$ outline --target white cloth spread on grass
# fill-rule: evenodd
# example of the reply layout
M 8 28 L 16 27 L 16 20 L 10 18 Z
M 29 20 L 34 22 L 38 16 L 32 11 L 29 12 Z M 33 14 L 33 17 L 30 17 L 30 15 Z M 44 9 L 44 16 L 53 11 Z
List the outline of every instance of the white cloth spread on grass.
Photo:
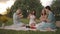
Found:
M 32 29 L 24 27 L 22 27 L 12 24 L 14 25 L 6 26 L 3 28 L 0 27 L 0 29 L 3 29 L 12 30 L 21 31 L 19 30 L 26 31 L 31 30 L 36 31 L 38 29 Z M 48 31 L 46 30 L 39 30 L 42 31 Z M 55 30 L 50 30 L 53 31 L 57 31 Z
M 24 27 L 22 27 L 12 24 L 14 25 L 6 26 L 3 28 L 0 27 L 0 29 L 2 29 L 13 30 L 19 31 L 20 30 L 24 31 L 31 30 L 35 30 L 37 29 L 32 29 Z

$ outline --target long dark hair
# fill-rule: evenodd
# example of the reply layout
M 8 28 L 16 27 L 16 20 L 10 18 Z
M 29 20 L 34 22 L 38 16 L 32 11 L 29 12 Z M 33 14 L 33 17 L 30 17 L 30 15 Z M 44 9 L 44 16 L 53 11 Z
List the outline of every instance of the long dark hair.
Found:
M 36 16 L 36 11 L 34 10 L 32 10 L 31 13 L 32 14 Z M 33 12 L 34 12 L 34 13 L 33 14 Z
M 50 7 L 51 6 L 46 6 L 45 8 L 49 10 L 54 14 L 54 11 L 53 13 Z
M 51 10 L 50 6 L 46 6 L 45 8 L 51 11 Z

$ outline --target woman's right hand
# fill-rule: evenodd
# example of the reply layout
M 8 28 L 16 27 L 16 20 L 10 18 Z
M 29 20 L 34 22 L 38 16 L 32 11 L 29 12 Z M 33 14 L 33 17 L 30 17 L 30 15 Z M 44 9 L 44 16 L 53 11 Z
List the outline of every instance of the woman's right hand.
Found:
M 47 19 L 46 20 L 49 24 L 50 21 Z

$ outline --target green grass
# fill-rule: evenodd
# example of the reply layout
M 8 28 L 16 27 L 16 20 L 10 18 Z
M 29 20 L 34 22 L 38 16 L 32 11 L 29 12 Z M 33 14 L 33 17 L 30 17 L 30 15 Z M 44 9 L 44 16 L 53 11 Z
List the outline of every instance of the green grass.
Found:
M 55 32 L 46 32 L 34 31 L 21 31 L 9 30 L 0 29 L 0 34 L 60 34 L 60 29 L 59 29 Z M 10 18 L 7 22 L 6 24 L 5 22 L 5 25 L 9 25 L 13 24 L 13 20 L 11 19 Z M 21 23 L 22 22 L 26 24 L 30 23 L 29 22 L 29 20 L 27 19 L 21 19 Z M 0 25 L 1 27 L 2 22 Z M 37 21 L 39 21 L 38 19 Z
M 29 22 L 29 19 L 24 18 L 20 20 L 22 21 L 20 22 L 22 22 L 26 24 L 30 23 Z
M 58 31 L 54 32 L 46 32 L 34 31 L 18 31 L 10 30 L 6 30 L 0 29 L 0 34 L 59 34 L 60 32 L 60 31 L 56 32 Z
M 60 30 L 58 30 L 55 32 L 46 32 L 34 31 L 20 31 L 10 30 L 6 30 L 0 29 L 0 34 L 60 34 Z

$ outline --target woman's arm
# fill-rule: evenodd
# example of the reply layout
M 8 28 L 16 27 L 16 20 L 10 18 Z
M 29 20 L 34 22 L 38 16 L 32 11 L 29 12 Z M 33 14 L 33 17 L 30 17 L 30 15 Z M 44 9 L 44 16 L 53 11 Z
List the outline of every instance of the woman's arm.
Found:
M 21 15 L 20 18 L 23 18 L 23 15 Z
M 22 18 L 24 16 L 21 14 L 19 14 L 19 17 Z

